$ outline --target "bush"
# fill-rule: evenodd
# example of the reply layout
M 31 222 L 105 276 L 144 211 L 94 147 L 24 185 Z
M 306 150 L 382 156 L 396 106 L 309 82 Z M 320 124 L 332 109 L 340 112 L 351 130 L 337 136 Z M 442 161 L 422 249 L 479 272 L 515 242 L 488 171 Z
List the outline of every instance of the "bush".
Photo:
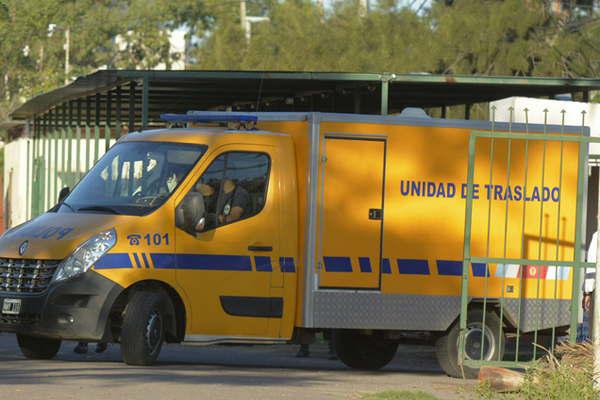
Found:
M 514 399 L 531 400 L 597 400 L 600 394 L 593 389 L 593 368 L 592 364 L 593 350 L 590 342 L 581 344 L 563 344 L 557 347 L 556 356 L 548 355 L 532 368 L 527 371 L 524 384 L 518 393 L 501 394 L 493 392 L 488 385 L 483 384 L 478 387 L 478 394 L 485 400 L 510 400 Z

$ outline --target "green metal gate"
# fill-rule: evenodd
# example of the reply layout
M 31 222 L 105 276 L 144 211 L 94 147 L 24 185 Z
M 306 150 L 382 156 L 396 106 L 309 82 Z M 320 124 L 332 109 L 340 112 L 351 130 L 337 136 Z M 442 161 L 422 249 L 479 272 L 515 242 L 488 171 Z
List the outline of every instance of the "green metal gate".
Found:
M 76 111 L 73 103 L 65 104 L 56 109 L 52 109 L 42 117 L 34 119 L 32 144 L 27 152 L 27 174 L 32 189 L 27 191 L 27 201 L 30 206 L 30 218 L 39 215 L 56 204 L 60 190 L 64 187 L 73 187 L 100 157 L 121 135 L 120 119 L 115 127 L 111 125 L 110 110 L 106 110 L 106 121 L 101 122 L 97 103 L 95 121 L 90 118 L 91 102 L 87 101 L 85 109 L 86 118 L 82 121 L 82 102 L 78 102 Z
M 585 262 L 585 226 L 588 147 L 589 143 L 600 143 L 600 139 L 587 137 L 583 113 L 580 134 L 565 134 L 564 111 L 561 126 L 547 125 L 548 111 L 545 111 L 543 128 L 531 133 L 527 109 L 524 123 L 517 132 L 509 122 L 508 129 L 497 131 L 493 122 L 491 131 L 474 131 L 470 133 L 467 186 L 459 343 L 459 365 L 463 368 L 477 368 L 486 365 L 523 369 L 541 356 L 554 351 L 557 341 L 576 341 L 581 295 L 582 269 L 595 266 Z M 469 273 L 477 267 L 483 272 L 476 276 Z

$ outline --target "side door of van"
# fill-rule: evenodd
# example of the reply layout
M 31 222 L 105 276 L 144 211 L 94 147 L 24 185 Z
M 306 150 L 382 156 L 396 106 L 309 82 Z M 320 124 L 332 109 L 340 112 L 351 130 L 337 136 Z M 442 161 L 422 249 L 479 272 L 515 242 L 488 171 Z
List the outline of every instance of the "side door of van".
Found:
M 219 148 L 207 159 L 206 168 L 193 178 L 181 197 L 177 200 L 176 213 L 180 212 L 186 196 L 202 197 L 205 211 L 201 217 L 195 216 L 194 226 L 185 225 L 178 221 L 175 235 L 177 280 L 189 300 L 191 315 L 191 326 L 188 318 L 186 341 L 210 341 L 225 338 L 256 339 L 276 337 L 283 312 L 283 298 L 272 295 L 272 288 L 281 286 L 283 279 L 276 263 L 280 256 L 279 228 L 280 214 L 277 188 L 279 183 L 277 147 L 250 145 L 227 145 Z

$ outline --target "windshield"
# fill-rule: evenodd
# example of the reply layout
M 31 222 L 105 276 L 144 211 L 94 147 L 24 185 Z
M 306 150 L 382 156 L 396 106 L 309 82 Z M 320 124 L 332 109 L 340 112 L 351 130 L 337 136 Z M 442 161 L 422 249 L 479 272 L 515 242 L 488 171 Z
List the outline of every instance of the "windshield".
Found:
M 204 153 L 207 147 L 202 145 L 156 142 L 123 142 L 112 147 L 87 174 L 58 208 L 57 212 L 93 212 L 134 215 L 144 215 L 160 207 L 183 180 L 194 165 Z

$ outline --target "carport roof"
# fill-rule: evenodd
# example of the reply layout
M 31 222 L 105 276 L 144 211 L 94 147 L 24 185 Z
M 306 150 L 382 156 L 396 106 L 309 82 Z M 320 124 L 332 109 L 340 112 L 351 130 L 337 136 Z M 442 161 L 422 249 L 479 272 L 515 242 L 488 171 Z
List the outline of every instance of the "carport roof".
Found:
M 68 85 L 37 96 L 23 104 L 12 113 L 12 118 L 19 120 L 30 119 L 64 103 L 94 96 L 101 96 L 100 101 L 106 103 L 107 98 L 117 93 L 124 112 L 128 105 L 136 105 L 131 109 L 137 116 L 147 106 L 145 120 L 155 120 L 162 112 L 184 112 L 190 109 L 221 109 L 231 106 L 238 109 L 247 109 L 299 111 L 323 111 L 377 113 L 387 111 L 398 111 L 407 106 L 426 108 L 485 102 L 513 96 L 550 97 L 560 94 L 600 90 L 600 79 L 580 78 L 504 77 L 487 76 L 378 73 L 297 72 L 239 71 L 213 71 L 195 70 L 177 71 L 133 70 L 101 70 L 77 79 Z M 115 108 L 109 99 L 109 106 Z

